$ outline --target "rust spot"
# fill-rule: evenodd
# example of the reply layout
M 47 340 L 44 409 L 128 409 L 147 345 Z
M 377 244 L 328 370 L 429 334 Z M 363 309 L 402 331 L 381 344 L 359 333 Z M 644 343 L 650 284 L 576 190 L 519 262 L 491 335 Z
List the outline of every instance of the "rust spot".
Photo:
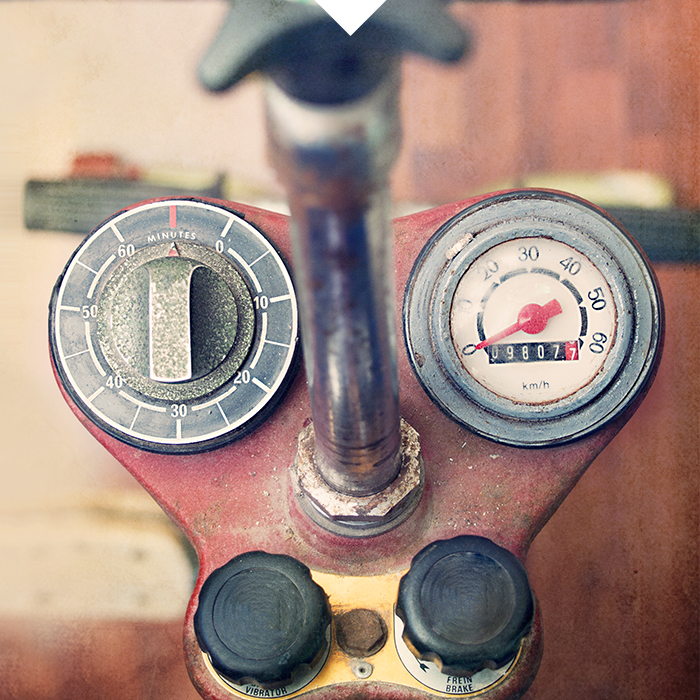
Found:
M 388 634 L 386 625 L 380 615 L 373 610 L 358 608 L 349 611 L 339 616 L 335 621 L 337 640 L 339 645 L 344 652 L 354 657 L 363 657 L 370 656 L 378 652 L 386 642 Z

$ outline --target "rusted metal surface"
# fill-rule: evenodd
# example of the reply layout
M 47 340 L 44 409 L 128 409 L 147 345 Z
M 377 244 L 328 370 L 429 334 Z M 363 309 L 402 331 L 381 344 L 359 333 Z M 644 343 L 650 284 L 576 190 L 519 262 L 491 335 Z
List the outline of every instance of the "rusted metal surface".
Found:
M 325 482 L 316 464 L 313 423 L 303 429 L 299 437 L 299 445 L 292 473 L 295 492 L 307 514 L 325 529 L 342 534 L 359 537 L 373 535 L 397 525 L 401 520 L 408 517 L 417 504 L 423 485 L 423 472 L 419 436 L 405 421 L 401 421 L 400 469 L 397 476 L 385 489 L 368 496 L 349 496 L 337 491 Z
M 387 628 L 381 616 L 374 611 L 362 608 L 355 608 L 340 615 L 335 621 L 335 628 L 339 646 L 349 655 L 357 657 L 363 657 L 370 656 L 378 652 L 385 645 L 387 638 Z
M 184 641 L 188 666 L 196 687 L 207 699 L 228 697 L 205 669 L 191 626 L 199 589 L 209 573 L 240 553 L 257 549 L 294 556 L 314 570 L 350 576 L 368 576 L 407 569 L 412 557 L 428 543 L 462 534 L 481 535 L 508 549 L 523 561 L 531 543 L 591 463 L 622 426 L 629 415 L 592 436 L 568 445 L 538 450 L 526 450 L 501 446 L 478 437 L 449 420 L 432 404 L 415 379 L 400 344 L 399 365 L 402 416 L 419 432 L 425 467 L 425 490 L 416 511 L 398 527 L 375 537 L 351 539 L 328 532 L 312 522 L 294 502 L 291 474 L 298 436 L 311 417 L 303 373 L 296 380 L 282 405 L 268 422 L 253 434 L 222 449 L 198 455 L 173 457 L 146 453 L 118 442 L 88 423 L 86 427 L 143 485 L 192 541 L 199 557 L 200 571 L 185 619 Z M 437 227 L 471 202 L 460 202 L 395 221 L 397 299 L 400 303 L 407 276 L 420 249 Z M 385 684 L 358 682 L 349 686 L 333 686 L 313 693 L 313 698 L 428 698 L 431 694 Z M 536 620 L 532 653 L 524 655 L 515 672 L 487 696 L 495 698 L 518 697 L 532 681 L 541 655 L 541 624 Z M 240 205 L 248 220 L 264 229 L 287 256 L 289 252 L 286 217 Z
M 336 105 L 309 104 L 289 97 L 272 83 L 267 84 L 267 110 L 271 158 L 286 189 L 292 216 L 290 227 L 295 257 L 295 282 L 300 301 L 302 338 L 314 426 L 313 445 L 315 468 L 335 491 L 363 498 L 385 489 L 396 479 L 401 467 L 401 443 L 398 381 L 394 329 L 391 232 L 388 214 L 388 175 L 399 149 L 397 65 L 392 59 L 393 68 L 370 94 L 340 108 Z

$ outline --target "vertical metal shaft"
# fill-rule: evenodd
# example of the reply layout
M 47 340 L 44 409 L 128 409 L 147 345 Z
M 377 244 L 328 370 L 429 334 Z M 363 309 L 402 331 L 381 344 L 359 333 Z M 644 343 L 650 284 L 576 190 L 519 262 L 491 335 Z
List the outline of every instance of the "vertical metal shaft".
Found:
M 345 494 L 363 496 L 378 492 L 394 480 L 400 468 L 400 426 L 393 295 L 393 248 L 388 212 L 388 176 L 399 146 L 398 79 L 395 66 L 384 81 L 364 99 L 332 106 L 313 104 L 292 99 L 272 83 L 268 84 L 267 101 L 272 158 L 288 194 L 291 209 L 295 275 L 301 305 L 302 331 L 315 434 L 315 457 L 318 470 L 329 485 Z

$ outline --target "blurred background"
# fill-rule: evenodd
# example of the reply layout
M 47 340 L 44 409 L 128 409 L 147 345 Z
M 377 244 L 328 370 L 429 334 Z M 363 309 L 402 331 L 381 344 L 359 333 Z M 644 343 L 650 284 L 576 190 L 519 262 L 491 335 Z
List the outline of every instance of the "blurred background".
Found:
M 198 86 L 194 71 L 227 8 L 220 0 L 35 2 L 20 0 L 0 3 L 0 540 L 0 698 L 53 699 L 115 698 L 196 699 L 182 661 L 181 622 L 193 582 L 193 558 L 174 528 L 136 482 L 81 427 L 58 394 L 48 361 L 47 304 L 55 281 L 81 238 L 79 234 L 25 227 L 22 204 L 27 181 L 65 179 L 79 154 L 108 152 L 160 183 L 194 187 L 226 174 L 225 194 L 232 199 L 285 210 L 281 192 L 266 158 L 261 88 L 255 77 L 223 96 L 208 95 Z M 450 69 L 412 57 L 405 61 L 403 103 L 404 145 L 391 185 L 397 213 L 452 201 L 507 185 L 539 184 L 573 190 L 603 205 L 692 210 L 700 209 L 700 6 L 696 0 L 632 0 L 606 3 L 455 3 L 453 13 L 476 34 L 476 49 L 470 60 Z M 700 287 L 697 238 L 686 238 L 681 261 L 658 232 L 655 265 L 667 306 L 667 348 L 657 380 L 643 407 L 592 467 L 534 543 L 527 565 L 545 617 L 545 654 L 539 676 L 527 696 L 530 700 L 698 699 L 700 366 L 698 362 Z

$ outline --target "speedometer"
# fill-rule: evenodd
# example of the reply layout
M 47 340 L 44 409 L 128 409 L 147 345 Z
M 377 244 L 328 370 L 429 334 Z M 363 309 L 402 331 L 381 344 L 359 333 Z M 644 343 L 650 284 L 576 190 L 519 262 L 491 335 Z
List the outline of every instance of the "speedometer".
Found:
M 426 245 L 415 265 L 406 292 L 404 314 L 406 340 L 413 368 L 427 392 L 448 415 L 481 435 L 510 445 L 543 446 L 569 441 L 593 432 L 620 415 L 646 386 L 660 353 L 662 321 L 661 299 L 651 269 L 637 245 L 619 225 L 595 207 L 573 197 L 551 192 L 525 191 L 494 196 L 469 207 L 444 225 Z

